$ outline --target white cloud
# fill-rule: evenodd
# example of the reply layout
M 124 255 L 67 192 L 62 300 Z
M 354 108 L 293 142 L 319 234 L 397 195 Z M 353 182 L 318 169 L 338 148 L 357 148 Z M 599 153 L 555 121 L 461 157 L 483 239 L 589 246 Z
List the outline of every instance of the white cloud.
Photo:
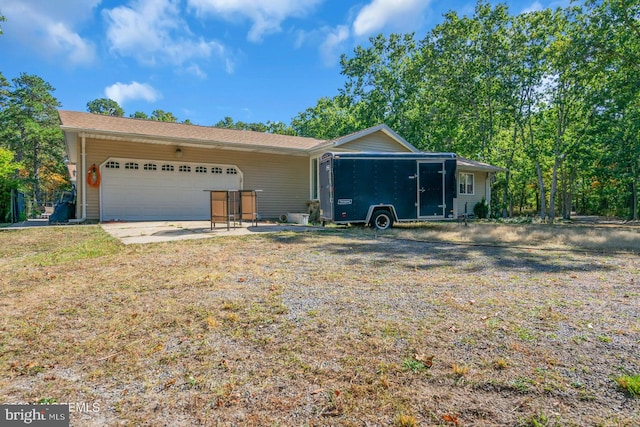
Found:
M 539 11 L 543 10 L 544 7 L 543 6 L 539 1 L 536 1 L 523 9 L 521 13 L 527 13 Z
M 281 31 L 281 23 L 289 17 L 299 17 L 304 16 L 323 0 L 188 0 L 188 5 L 199 14 L 204 15 L 210 14 L 232 20 L 239 17 L 252 20 L 252 26 L 247 36 L 250 41 L 257 42 L 262 40 L 263 36 Z
M 191 74 L 204 80 L 207 76 L 207 75 L 198 65 L 194 64 L 193 64 L 185 68 L 185 71 Z
M 212 57 L 220 58 L 226 63 L 230 60 L 226 47 L 215 41 L 207 40 L 193 36 L 186 22 L 180 15 L 179 0 L 135 0 L 128 6 L 121 6 L 102 11 L 108 24 L 107 39 L 111 51 L 123 56 L 129 56 L 147 65 L 168 64 L 179 66 L 191 61 L 208 59 Z
M 59 21 L 64 22 L 70 25 L 75 25 L 90 20 L 93 15 L 93 10 L 100 4 L 102 0 L 58 0 L 54 1 L 48 0 L 0 0 L 0 10 L 2 14 L 9 17 L 9 10 L 17 10 L 29 16 L 23 17 L 12 13 L 11 20 L 21 19 L 25 21 L 30 17 L 36 15 L 49 17 L 50 21 Z
M 389 27 L 407 32 L 416 27 L 422 19 L 423 13 L 430 3 L 431 0 L 374 0 L 362 8 L 353 23 L 353 31 L 356 36 L 367 36 L 380 31 L 384 28 Z
M 95 58 L 95 47 L 93 43 L 80 35 L 79 28 L 93 17 L 93 9 L 99 4 L 101 0 L 59 0 L 55 2 L 47 0 L 0 0 L 0 10 L 7 19 L 3 24 L 4 37 L 16 37 L 20 43 L 44 56 L 56 58 L 63 57 L 64 63 L 74 65 L 91 63 Z
M 95 49 L 93 44 L 85 40 L 62 23 L 55 23 L 46 27 L 51 37 L 49 40 L 50 46 L 55 50 L 67 53 L 69 61 L 73 63 L 90 63 L 94 60 L 95 54 Z
M 128 84 L 118 82 L 105 88 L 105 96 L 115 101 L 121 106 L 126 102 L 130 100 L 137 100 L 141 99 L 149 102 L 153 102 L 161 98 L 161 94 L 149 84 L 134 81 Z
M 350 26 L 346 24 L 333 27 L 325 26 L 311 31 L 297 30 L 293 33 L 295 37 L 294 46 L 295 49 L 301 49 L 307 47 L 317 48 L 321 59 L 325 66 L 330 67 L 335 66 L 340 56 L 345 50 L 345 45 L 349 42 L 351 35 Z
M 339 57 L 343 50 L 345 41 L 349 39 L 350 35 L 350 32 L 348 27 L 344 25 L 340 25 L 330 30 L 324 41 L 320 46 L 320 53 L 326 66 L 332 66 L 336 64 Z

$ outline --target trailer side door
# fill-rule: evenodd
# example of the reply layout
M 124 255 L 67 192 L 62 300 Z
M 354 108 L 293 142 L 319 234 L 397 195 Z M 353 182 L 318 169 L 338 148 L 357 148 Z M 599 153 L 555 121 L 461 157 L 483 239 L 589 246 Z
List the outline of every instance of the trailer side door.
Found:
M 445 199 L 445 173 L 444 162 L 440 161 L 438 162 L 418 162 L 418 214 L 419 218 L 444 218 L 446 206 Z
M 332 221 L 334 220 L 333 203 L 333 193 L 332 166 L 333 158 L 329 156 L 323 157 L 319 167 L 319 178 L 320 192 L 319 196 L 320 200 L 320 215 L 321 219 Z

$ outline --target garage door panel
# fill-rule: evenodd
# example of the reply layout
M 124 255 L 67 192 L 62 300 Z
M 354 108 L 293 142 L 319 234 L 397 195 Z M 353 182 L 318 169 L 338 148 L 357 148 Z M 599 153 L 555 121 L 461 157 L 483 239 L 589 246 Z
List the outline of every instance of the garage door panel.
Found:
M 154 162 L 144 160 L 112 159 L 105 164 L 112 167 L 102 167 L 101 200 L 101 220 L 144 220 L 148 219 L 163 220 L 205 220 L 209 218 L 210 212 L 208 190 L 232 190 L 241 189 L 242 178 L 236 166 L 199 163 L 195 164 L 186 163 Z M 123 166 L 129 162 L 138 164 L 140 169 L 127 169 Z M 157 170 L 143 170 L 144 164 L 156 164 Z M 161 165 L 170 165 L 174 167 L 173 171 L 161 170 Z M 180 166 L 190 166 L 190 171 L 180 171 Z M 195 172 L 197 166 L 199 171 L 206 170 L 206 172 Z M 224 173 L 210 173 L 214 170 Z M 114 161 L 119 167 L 115 168 Z

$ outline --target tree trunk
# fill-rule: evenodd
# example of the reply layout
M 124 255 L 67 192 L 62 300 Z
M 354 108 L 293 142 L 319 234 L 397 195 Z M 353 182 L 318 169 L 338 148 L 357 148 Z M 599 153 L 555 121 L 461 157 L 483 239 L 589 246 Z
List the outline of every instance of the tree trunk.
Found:
M 535 164 L 538 178 L 538 182 L 540 198 L 540 216 L 542 221 L 546 221 L 547 216 L 546 193 L 543 176 L 542 169 L 539 161 L 536 158 Z
M 41 206 L 42 196 L 41 192 L 40 179 L 40 164 L 39 149 L 39 145 L 36 141 L 33 148 L 33 163 L 32 165 L 33 169 L 32 173 L 34 183 L 33 184 L 34 197 L 36 206 Z
M 539 209 L 541 220 L 545 221 L 547 216 L 546 203 L 546 192 L 544 182 L 542 169 L 538 155 L 538 151 L 535 145 L 535 138 L 532 120 L 530 117 L 527 124 L 528 129 L 527 130 L 528 136 L 525 138 L 525 129 L 521 129 L 523 141 L 529 144 L 529 155 L 535 164 L 538 180 L 539 196 Z
M 633 221 L 637 221 L 639 219 L 638 212 L 638 201 L 639 193 L 638 189 L 639 185 L 639 180 L 636 176 L 632 181 L 632 190 L 631 201 L 632 205 L 631 208 L 632 214 L 631 216 Z
M 552 173 L 552 179 L 550 193 L 549 214 L 548 216 L 549 222 L 553 223 L 555 219 L 556 205 L 556 201 L 558 174 L 558 170 L 562 164 L 562 155 L 556 155 L 555 158 L 554 165 Z
M 521 191 L 520 190 L 519 207 L 519 212 L 521 215 L 523 211 L 525 206 L 526 198 L 527 193 L 526 184 L 523 184 L 523 187 Z
M 511 154 L 509 160 L 507 164 L 507 168 L 505 180 L 505 187 L 503 195 L 503 208 L 502 217 L 505 218 L 512 215 L 512 208 L 510 214 L 508 210 L 509 202 L 508 192 L 509 194 L 510 173 L 511 167 L 513 163 L 513 159 L 515 154 L 515 149 L 517 141 L 517 135 L 518 127 L 514 125 L 514 130 L 513 134 Z
M 563 219 L 568 220 L 571 218 L 571 214 L 573 206 L 573 194 L 575 175 L 575 169 L 571 167 L 571 170 L 568 174 L 565 167 L 563 167 L 562 189 L 563 197 Z
M 508 217 L 508 193 L 510 177 L 510 172 L 508 168 L 506 172 L 505 182 L 505 186 L 503 194 L 503 204 L 502 217 L 504 218 Z

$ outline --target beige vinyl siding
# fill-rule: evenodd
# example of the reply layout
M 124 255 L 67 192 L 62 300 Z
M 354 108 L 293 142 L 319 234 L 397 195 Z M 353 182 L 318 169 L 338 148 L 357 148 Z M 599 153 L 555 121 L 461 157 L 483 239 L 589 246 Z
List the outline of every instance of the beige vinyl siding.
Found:
M 276 218 L 287 212 L 306 212 L 309 187 L 309 162 L 308 157 L 201 148 L 182 147 L 182 156 L 179 160 L 175 155 L 176 146 L 157 144 L 137 143 L 121 141 L 86 139 L 87 168 L 94 163 L 99 166 L 111 157 L 160 161 L 165 160 L 173 162 L 180 161 L 195 163 L 199 162 L 235 165 L 241 170 L 244 179 L 243 188 L 262 190 L 258 195 L 258 211 L 262 218 Z M 88 187 L 87 192 L 87 219 L 98 220 L 100 213 L 99 190 Z M 81 189 L 79 184 L 78 189 L 78 211 L 81 212 Z
M 459 194 L 459 188 L 458 191 L 458 196 L 456 205 L 458 215 L 465 213 L 465 202 L 467 205 L 467 213 L 472 214 L 474 206 L 484 198 L 486 197 L 486 187 L 487 173 L 484 172 L 462 169 L 457 170 L 458 175 L 457 180 L 459 180 L 460 173 L 472 173 L 474 176 L 474 194 L 472 195 Z
M 380 131 L 356 140 L 348 142 L 336 148 L 336 151 L 363 152 L 411 152 L 409 149 L 401 145 L 394 139 L 390 137 L 383 132 Z

